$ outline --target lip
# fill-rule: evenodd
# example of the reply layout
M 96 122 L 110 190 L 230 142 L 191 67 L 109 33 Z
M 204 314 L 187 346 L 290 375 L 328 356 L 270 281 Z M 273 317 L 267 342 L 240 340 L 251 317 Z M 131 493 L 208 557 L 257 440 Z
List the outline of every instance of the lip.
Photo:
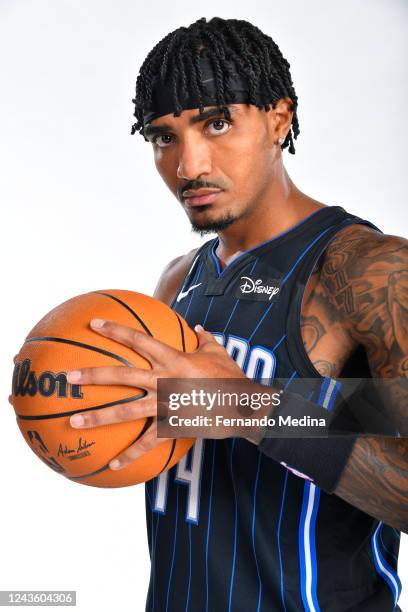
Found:
M 221 192 L 221 190 L 214 191 L 202 190 L 197 190 L 197 192 L 191 192 L 187 191 L 186 193 L 192 195 L 187 195 L 184 199 L 185 204 L 191 207 L 194 206 L 198 206 L 208 204 L 214 202 Z

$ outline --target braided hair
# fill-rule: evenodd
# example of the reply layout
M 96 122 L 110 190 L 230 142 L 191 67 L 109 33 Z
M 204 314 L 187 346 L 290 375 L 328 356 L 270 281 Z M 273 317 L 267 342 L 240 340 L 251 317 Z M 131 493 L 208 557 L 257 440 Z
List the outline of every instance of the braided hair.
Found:
M 291 99 L 293 112 L 292 123 L 281 148 L 289 147 L 289 152 L 295 154 L 294 140 L 299 135 L 299 125 L 297 113 L 297 98 L 290 74 L 290 64 L 283 56 L 276 43 L 259 29 L 245 20 L 225 19 L 215 17 L 208 21 L 203 17 L 187 27 L 181 27 L 166 35 L 148 54 L 141 68 L 136 81 L 136 95 L 132 101 L 135 105 L 134 115 L 137 120 L 132 127 L 132 135 L 137 131 L 144 136 L 143 115 L 152 103 L 153 79 L 159 76 L 162 80 L 170 83 L 175 111 L 173 116 L 179 116 L 183 110 L 179 99 L 193 93 L 199 104 L 199 110 L 203 113 L 206 89 L 203 82 L 199 58 L 204 57 L 209 59 L 213 67 L 215 78 L 216 103 L 223 111 L 228 120 L 228 109 L 225 105 L 234 101 L 234 94 L 229 85 L 229 79 L 237 74 L 245 79 L 249 87 L 248 102 L 266 111 L 275 108 L 277 101 L 287 96 Z M 261 87 L 263 92 L 267 91 L 271 104 L 261 103 L 259 97 Z

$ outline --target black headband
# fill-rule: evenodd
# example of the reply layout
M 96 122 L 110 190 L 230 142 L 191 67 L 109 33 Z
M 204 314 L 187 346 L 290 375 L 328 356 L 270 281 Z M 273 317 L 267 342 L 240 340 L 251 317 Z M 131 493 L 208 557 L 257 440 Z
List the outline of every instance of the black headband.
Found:
M 173 97 L 173 89 L 172 85 L 168 80 L 163 82 L 160 75 L 154 79 L 152 89 L 152 103 L 150 108 L 143 114 L 143 121 L 144 125 L 159 117 L 172 113 L 176 110 Z M 216 81 L 213 66 L 208 58 L 199 58 L 202 76 L 202 106 L 215 106 L 219 104 L 217 100 Z M 247 78 L 240 76 L 235 70 L 233 76 L 228 78 L 228 88 L 234 95 L 233 100 L 222 100 L 220 104 L 237 103 L 249 103 L 249 95 L 250 89 Z M 191 92 L 187 97 L 179 95 L 179 102 L 182 109 L 187 110 L 201 107 L 198 97 Z M 256 91 L 257 104 L 263 106 L 272 103 L 272 96 L 277 101 L 280 97 L 274 92 L 268 92 L 265 90 Z

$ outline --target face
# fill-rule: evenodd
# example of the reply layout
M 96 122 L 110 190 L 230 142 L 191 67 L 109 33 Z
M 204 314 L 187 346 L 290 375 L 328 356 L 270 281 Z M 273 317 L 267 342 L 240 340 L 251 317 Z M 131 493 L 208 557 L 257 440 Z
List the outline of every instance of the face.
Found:
M 249 104 L 228 105 L 232 120 L 226 119 L 224 113 L 215 107 L 206 107 L 201 115 L 198 109 L 184 110 L 178 118 L 170 114 L 154 120 L 145 127 L 145 136 L 152 144 L 156 167 L 166 184 L 182 205 L 194 230 L 203 233 L 222 230 L 238 220 L 249 217 L 263 201 L 262 196 L 271 184 L 276 163 L 281 156 L 280 147 L 276 146 L 278 119 L 274 110 L 267 112 Z

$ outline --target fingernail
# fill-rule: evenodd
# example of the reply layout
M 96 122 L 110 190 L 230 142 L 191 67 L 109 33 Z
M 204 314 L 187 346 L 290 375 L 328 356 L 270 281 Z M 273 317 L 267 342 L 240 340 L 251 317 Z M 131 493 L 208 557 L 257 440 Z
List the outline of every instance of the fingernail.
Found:
M 198 325 L 195 325 L 194 330 L 198 332 L 204 331 L 204 329 L 200 324 L 196 324 Z
M 68 371 L 67 378 L 68 382 L 73 383 L 74 383 L 80 380 L 81 376 L 81 372 L 79 371 L 74 371 L 76 370 L 69 372 Z
M 98 329 L 103 327 L 103 326 L 105 322 L 103 319 L 99 319 L 95 318 L 97 319 L 92 319 L 90 323 L 91 327 Z
M 83 416 L 81 415 L 75 415 L 70 418 L 70 422 L 71 426 L 78 427 L 80 427 L 84 425 L 85 424 L 85 420 Z
M 115 459 L 109 463 L 109 467 L 114 470 L 117 469 L 121 467 L 121 464 L 119 460 Z

